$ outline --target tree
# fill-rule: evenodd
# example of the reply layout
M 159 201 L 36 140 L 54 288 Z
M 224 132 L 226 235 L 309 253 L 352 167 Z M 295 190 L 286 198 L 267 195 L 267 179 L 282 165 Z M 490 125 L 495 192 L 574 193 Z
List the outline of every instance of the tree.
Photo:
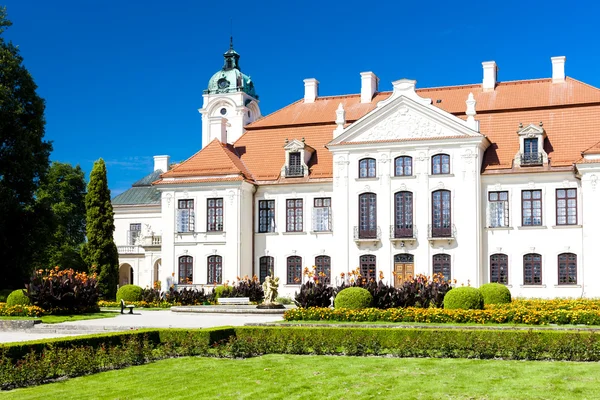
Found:
M 39 209 L 43 209 L 48 217 L 46 222 L 47 236 L 48 240 L 46 246 L 39 246 L 36 258 L 36 268 L 59 266 L 64 269 L 71 268 L 77 271 L 86 271 L 87 267 L 80 254 L 82 246 L 85 240 L 86 215 L 85 200 L 86 185 L 84 172 L 78 164 L 75 168 L 68 163 L 53 162 L 36 193 L 36 200 Z
M 0 8 L 0 288 L 17 288 L 22 287 L 33 266 L 31 255 L 42 237 L 43 229 L 38 223 L 41 214 L 45 210 L 39 210 L 33 196 L 49 166 L 49 155 L 52 148 L 51 143 L 43 140 L 45 129 L 44 111 L 45 107 L 44 100 L 37 95 L 34 80 L 24 66 L 18 48 L 11 43 L 4 40 L 2 33 L 12 24 L 6 17 L 6 8 Z
M 82 256 L 92 272 L 98 273 L 99 288 L 104 299 L 114 299 L 118 282 L 118 253 L 113 238 L 114 228 L 114 215 L 107 180 L 105 163 L 102 158 L 94 163 L 93 169 L 92 169 L 85 199 L 86 215 L 86 231 L 87 241 L 82 248 Z

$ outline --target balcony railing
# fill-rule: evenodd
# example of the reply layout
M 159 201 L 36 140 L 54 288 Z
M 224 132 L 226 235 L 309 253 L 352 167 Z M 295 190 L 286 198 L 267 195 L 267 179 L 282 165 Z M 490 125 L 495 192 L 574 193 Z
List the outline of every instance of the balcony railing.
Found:
M 428 239 L 431 240 L 439 240 L 437 239 L 444 240 L 442 239 L 450 240 L 454 240 L 456 237 L 456 228 L 454 224 L 448 226 L 444 226 L 438 227 L 439 226 L 434 226 L 430 224 L 428 227 Z
M 361 229 L 360 230 L 358 226 L 354 226 L 354 240 L 358 242 L 377 241 L 381 241 L 381 229 L 378 225 L 375 229 L 367 230 Z
M 417 228 L 413 226 L 409 227 L 403 227 L 399 228 L 394 225 L 390 225 L 390 241 L 412 241 L 416 240 L 417 234 Z
M 152 236 L 151 239 L 151 245 L 154 246 L 160 246 L 162 243 L 162 236 Z
M 304 176 L 304 166 L 300 165 L 293 165 L 291 166 L 286 166 L 285 169 L 285 173 L 286 177 L 300 177 Z
M 543 163 L 543 154 L 541 153 L 521 153 L 520 156 L 521 162 L 521 166 L 529 166 L 542 165 Z
M 126 245 L 122 246 L 117 246 L 118 252 L 120 254 L 140 254 L 144 252 L 142 246 L 134 245 Z

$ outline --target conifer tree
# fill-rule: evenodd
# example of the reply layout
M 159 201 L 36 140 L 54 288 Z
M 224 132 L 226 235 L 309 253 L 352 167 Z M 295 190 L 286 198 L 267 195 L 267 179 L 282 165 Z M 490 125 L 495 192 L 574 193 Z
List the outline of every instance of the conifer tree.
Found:
M 44 140 L 45 125 L 44 114 L 45 107 L 44 101 L 36 92 L 37 87 L 32 77 L 24 66 L 17 47 L 2 37 L 3 31 L 12 24 L 6 17 L 6 9 L 0 6 L 0 288 L 20 288 L 28 277 L 33 265 L 31 254 L 44 243 L 46 230 L 43 223 L 45 210 L 39 210 L 33 196 L 48 168 L 51 144 Z
M 99 288 L 103 298 L 112 300 L 115 298 L 118 281 L 118 253 L 113 237 L 114 229 L 114 215 L 107 180 L 106 168 L 103 158 L 95 162 L 91 172 L 85 200 L 86 212 L 86 231 L 87 241 L 82 250 L 82 256 L 91 272 L 98 272 Z

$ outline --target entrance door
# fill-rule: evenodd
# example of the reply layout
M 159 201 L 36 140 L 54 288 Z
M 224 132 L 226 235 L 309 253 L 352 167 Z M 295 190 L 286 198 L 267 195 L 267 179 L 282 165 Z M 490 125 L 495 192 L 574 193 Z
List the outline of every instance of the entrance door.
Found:
M 395 287 L 400 287 L 405 281 L 409 280 L 414 277 L 414 256 L 410 254 L 398 254 L 394 256 L 394 277 L 395 275 L 394 284 Z

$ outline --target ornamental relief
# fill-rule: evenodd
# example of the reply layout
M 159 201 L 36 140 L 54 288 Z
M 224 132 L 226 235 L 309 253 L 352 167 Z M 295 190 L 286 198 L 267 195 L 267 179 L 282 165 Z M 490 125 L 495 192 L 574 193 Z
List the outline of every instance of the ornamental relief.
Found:
M 383 121 L 379 123 L 372 128 L 354 138 L 352 141 L 391 140 L 401 139 L 422 138 L 452 136 L 449 132 L 444 132 L 441 126 L 430 120 L 422 116 L 415 113 L 406 107 L 401 107 Z

